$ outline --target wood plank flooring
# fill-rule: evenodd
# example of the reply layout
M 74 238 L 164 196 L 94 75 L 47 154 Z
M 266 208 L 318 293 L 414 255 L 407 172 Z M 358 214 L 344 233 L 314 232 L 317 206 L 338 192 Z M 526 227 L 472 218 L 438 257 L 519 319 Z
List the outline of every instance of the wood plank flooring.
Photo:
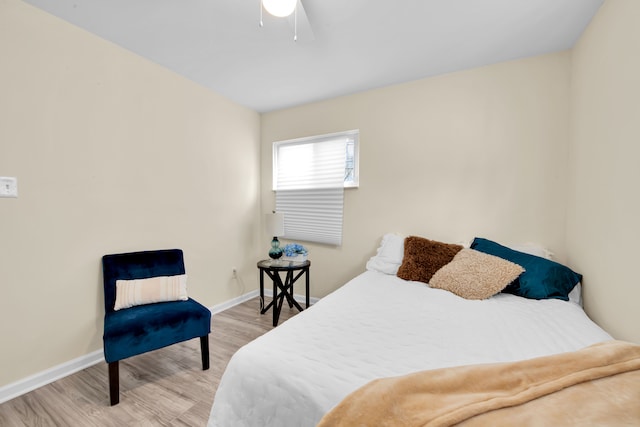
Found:
M 228 362 L 238 348 L 272 329 L 272 313 L 260 314 L 258 297 L 212 316 L 212 332 L 209 337 L 211 368 L 202 372 L 199 338 L 120 361 L 120 403 L 112 408 L 109 404 L 107 364 L 103 362 L 14 399 L 0 405 L 0 427 L 46 427 L 50 426 L 71 427 L 111 426 L 115 427 L 130 426 L 206 426 L 215 392 Z M 279 325 L 299 312 L 295 308 L 289 309 L 285 303 L 280 316 Z

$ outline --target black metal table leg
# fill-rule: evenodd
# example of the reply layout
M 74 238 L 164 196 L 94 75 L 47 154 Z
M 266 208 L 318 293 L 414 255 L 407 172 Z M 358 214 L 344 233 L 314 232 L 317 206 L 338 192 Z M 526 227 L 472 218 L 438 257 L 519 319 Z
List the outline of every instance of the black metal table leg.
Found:
M 264 314 L 263 309 L 264 311 L 264 272 L 261 268 L 260 273 L 260 310 L 261 314 Z
M 310 281 L 308 267 L 305 270 L 306 274 L 305 283 L 305 291 L 306 289 L 305 298 L 305 302 L 306 308 L 309 308 L 310 304 Z
M 300 311 L 304 310 L 295 299 L 294 294 L 294 284 L 302 275 L 306 275 L 305 284 L 306 295 L 305 300 L 306 309 L 309 307 L 309 271 L 310 261 L 305 261 L 301 263 L 287 262 L 281 263 L 268 260 L 258 262 L 258 267 L 260 270 L 260 302 L 261 308 L 260 313 L 264 314 L 268 309 L 273 308 L 273 327 L 278 325 L 279 317 L 285 298 L 290 308 L 296 307 Z M 264 273 L 266 273 L 272 281 L 273 285 L 273 299 L 268 305 L 264 306 Z M 284 282 L 279 272 L 286 272 Z

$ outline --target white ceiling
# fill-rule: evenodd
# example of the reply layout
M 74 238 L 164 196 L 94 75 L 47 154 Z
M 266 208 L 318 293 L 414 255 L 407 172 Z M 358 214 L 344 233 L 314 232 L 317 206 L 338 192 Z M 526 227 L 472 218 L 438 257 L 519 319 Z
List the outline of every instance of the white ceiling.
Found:
M 259 27 L 260 0 L 24 0 L 29 3 L 172 70 L 241 104 L 260 112 L 265 112 L 458 70 L 568 49 L 573 46 L 604 0 L 301 0 L 312 31 L 306 26 L 302 15 L 298 41 L 294 43 L 292 26 L 287 19 L 273 17 L 265 13 L 263 28 Z

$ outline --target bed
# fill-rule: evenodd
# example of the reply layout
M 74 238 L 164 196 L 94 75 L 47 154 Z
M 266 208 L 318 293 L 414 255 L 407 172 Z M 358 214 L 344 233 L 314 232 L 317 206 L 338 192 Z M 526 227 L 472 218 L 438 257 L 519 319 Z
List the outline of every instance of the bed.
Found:
M 218 387 L 208 423 L 208 427 L 247 426 L 314 426 L 349 394 L 375 379 L 405 375 L 420 371 L 477 364 L 518 361 L 579 350 L 594 344 L 612 340 L 611 336 L 587 317 L 580 304 L 579 285 L 573 289 L 569 301 L 555 298 L 537 300 L 501 292 L 487 299 L 473 300 L 462 298 L 447 290 L 433 288 L 421 282 L 401 279 L 395 273 L 403 255 L 399 238 L 390 239 L 386 235 L 377 254 L 367 265 L 367 270 L 298 315 L 238 350 L 229 363 Z M 384 253 L 385 242 L 392 250 Z

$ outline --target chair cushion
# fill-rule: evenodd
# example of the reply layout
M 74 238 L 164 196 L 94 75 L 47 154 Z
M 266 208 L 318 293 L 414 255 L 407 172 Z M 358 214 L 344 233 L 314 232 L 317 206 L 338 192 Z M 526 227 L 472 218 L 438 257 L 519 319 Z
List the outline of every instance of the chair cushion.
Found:
M 177 301 L 156 303 L 132 307 L 125 310 L 107 312 L 105 316 L 103 340 L 105 359 L 109 363 L 149 351 L 154 350 L 179 342 L 209 334 L 211 325 L 211 312 L 201 304 L 190 298 L 186 301 Z

